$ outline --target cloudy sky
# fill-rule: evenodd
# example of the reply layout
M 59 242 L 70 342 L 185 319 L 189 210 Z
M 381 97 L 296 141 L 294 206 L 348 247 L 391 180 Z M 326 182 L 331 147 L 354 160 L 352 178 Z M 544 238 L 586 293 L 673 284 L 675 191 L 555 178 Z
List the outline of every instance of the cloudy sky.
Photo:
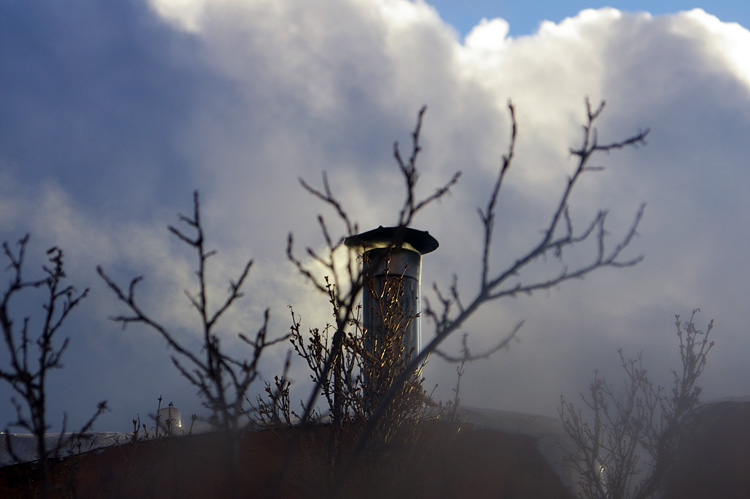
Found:
M 586 386 L 596 367 L 616 378 L 617 347 L 632 355 L 641 351 L 653 377 L 665 384 L 678 361 L 673 314 L 687 315 L 698 306 L 700 327 L 714 317 L 716 345 L 703 378 L 704 399 L 748 395 L 750 338 L 747 318 L 748 198 L 750 143 L 750 17 L 719 2 L 704 10 L 674 1 L 649 14 L 644 3 L 620 2 L 613 9 L 577 3 L 538 2 L 522 11 L 503 2 L 432 2 L 397 0 L 173 0 L 0 2 L 0 240 L 13 241 L 30 231 L 29 263 L 38 269 L 49 246 L 64 248 L 71 282 L 92 291 L 63 330 L 72 339 L 61 369 L 50 379 L 50 418 L 57 423 L 65 410 L 74 424 L 83 421 L 104 398 L 111 408 L 96 428 L 127 431 L 133 418 L 154 412 L 160 394 L 186 413 L 204 413 L 193 390 L 171 364 L 165 344 L 152 331 L 133 326 L 124 331 L 107 317 L 124 311 L 94 271 L 99 264 L 120 282 L 145 274 L 140 290 L 144 307 L 194 345 L 198 323 L 182 291 L 192 286 L 194 257 L 165 228 L 190 211 L 193 189 L 200 189 L 206 233 L 219 253 L 211 260 L 212 290 L 220 294 L 249 257 L 255 261 L 242 304 L 224 325 L 225 344 L 234 347 L 236 332 L 253 333 L 270 307 L 272 334 L 288 332 L 290 304 L 301 314 L 305 325 L 315 326 L 326 320 L 325 303 L 284 259 L 287 234 L 292 231 L 299 247 L 321 247 L 315 214 L 333 215 L 299 187 L 299 176 L 318 186 L 323 171 L 362 230 L 395 223 L 402 192 L 391 151 L 394 140 L 407 144 L 420 106 L 426 105 L 420 193 L 429 193 L 459 169 L 464 175 L 450 196 L 419 216 L 414 225 L 435 235 L 442 247 L 423 259 L 424 294 L 429 298 L 432 281 L 448 287 L 454 272 L 465 297 L 476 289 L 481 235 L 476 209 L 484 204 L 509 137 L 508 100 L 516 105 L 519 131 L 516 156 L 499 203 L 493 267 L 503 269 L 539 238 L 574 163 L 567 150 L 580 140 L 585 98 L 608 103 L 598 127 L 601 140 L 613 141 L 650 127 L 647 146 L 596 158 L 607 169 L 582 181 L 571 208 L 579 227 L 601 207 L 610 210 L 610 232 L 614 238 L 627 228 L 641 203 L 646 203 L 645 216 L 627 257 L 645 256 L 636 268 L 603 271 L 548 291 L 488 305 L 466 327 L 472 347 L 480 350 L 524 320 L 519 342 L 488 360 L 468 366 L 460 394 L 467 405 L 554 415 L 561 393 L 570 398 Z M 446 399 L 455 380 L 454 367 L 433 358 L 427 369 L 428 385 L 439 384 L 438 395 Z M 266 357 L 262 371 L 268 379 L 281 370 L 283 348 Z M 0 404 L 0 425 L 13 419 L 9 403 Z M 300 386 L 308 376 L 298 364 L 291 374 Z M 18 301 L 18 318 L 35 303 Z M 565 256 L 579 262 L 590 248 Z M 9 400 L 10 391 L 2 386 L 0 400 Z

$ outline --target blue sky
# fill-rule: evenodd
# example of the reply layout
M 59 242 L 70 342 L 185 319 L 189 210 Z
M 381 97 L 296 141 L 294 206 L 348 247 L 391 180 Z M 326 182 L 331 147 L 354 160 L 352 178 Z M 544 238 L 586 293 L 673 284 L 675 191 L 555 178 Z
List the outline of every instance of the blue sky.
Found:
M 427 0 L 428 4 L 433 5 L 439 12 L 442 18 L 464 36 L 484 18 L 490 19 L 499 17 L 508 21 L 510 27 L 509 36 L 523 36 L 535 33 L 542 21 L 551 21 L 557 23 L 568 17 L 572 17 L 582 10 L 592 8 L 612 7 L 622 11 L 637 12 L 648 12 L 654 15 L 669 14 L 701 7 L 725 22 L 736 22 L 746 27 L 750 26 L 750 9 L 741 2 L 727 1 L 716 1 L 709 4 L 669 0 L 651 1 L 614 1 L 601 3 L 577 1 L 534 0 L 524 2 L 496 0 L 466 0 L 462 1 L 442 0 Z
M 590 4 L 524 3 L 523 8 L 479 2 L 435 3 L 443 20 L 422 3 L 403 0 L 137 0 L 118 2 L 40 0 L 35 3 L 0 1 L 0 241 L 13 241 L 30 231 L 29 259 L 40 264 L 51 245 L 64 248 L 73 284 L 92 291 L 64 333 L 72 338 L 63 369 L 55 372 L 49 400 L 52 422 L 66 410 L 72 424 L 85 420 L 100 400 L 109 399 L 111 409 L 98 428 L 128 430 L 133 417 L 153 412 L 160 394 L 187 414 L 204 412 L 194 391 L 171 365 L 169 348 L 153 332 L 133 326 L 124 331 L 107 318 L 124 312 L 94 270 L 99 264 L 121 283 L 145 274 L 141 289 L 148 309 L 195 346 L 198 341 L 195 317 L 182 292 L 194 286 L 193 258 L 165 228 L 191 209 L 192 191 L 200 188 L 208 236 L 219 253 L 212 259 L 213 292 L 221 294 L 247 258 L 255 259 L 242 305 L 225 323 L 223 341 L 242 352 L 236 333 L 256 331 L 265 309 L 270 308 L 272 334 L 288 332 L 290 303 L 309 326 L 322 326 L 327 318 L 325 298 L 316 295 L 284 257 L 289 231 L 302 246 L 321 247 L 316 214 L 333 215 L 298 186 L 300 176 L 316 185 L 324 171 L 361 229 L 394 224 L 401 193 L 392 154 L 394 140 L 408 144 L 418 109 L 427 104 L 423 135 L 423 192 L 429 192 L 459 169 L 464 174 L 449 198 L 424 213 L 415 224 L 434 235 L 442 245 L 423 262 L 424 296 L 433 300 L 432 282 L 448 287 L 456 273 L 463 293 L 476 290 L 480 229 L 475 209 L 484 203 L 508 138 L 507 101 L 515 102 L 519 131 L 515 162 L 500 198 L 493 268 L 501 268 L 536 241 L 572 165 L 568 149 L 579 142 L 585 99 L 608 101 L 599 126 L 601 140 L 615 140 L 649 127 L 648 146 L 598 158 L 607 169 L 584 182 L 570 210 L 580 225 L 599 209 L 607 209 L 613 235 L 627 228 L 641 203 L 646 203 L 645 215 L 629 254 L 646 258 L 633 269 L 607 270 L 556 289 L 487 306 L 465 327 L 474 350 L 486 346 L 523 319 L 521 341 L 487 361 L 470 365 L 462 382 L 462 401 L 468 405 L 555 415 L 560 393 L 570 398 L 586 387 L 596 367 L 616 377 L 617 348 L 643 356 L 660 383 L 670 383 L 669 368 L 676 365 L 673 318 L 700 306 L 699 326 L 715 317 L 717 345 L 704 377 L 706 399 L 749 394 L 747 278 L 750 143 L 750 31 L 732 21 L 748 23 L 740 7 L 721 2 L 686 12 L 692 5 L 660 2 L 657 10 L 634 2 L 580 14 Z M 441 398 L 451 397 L 455 367 L 433 358 L 425 372 Z M 286 350 L 273 350 L 262 364 L 265 380 L 279 373 Z M 296 363 L 291 372 L 299 396 L 306 391 L 304 367 Z M 501 21 L 486 23 L 462 38 L 479 19 L 501 16 L 510 23 L 510 37 Z M 0 403 L 0 427 L 13 418 L 9 405 Z M 586 248 L 566 256 L 571 264 L 586 258 Z M 8 388 L 0 384 L 0 402 L 10 398 Z M 460 336 L 445 347 L 459 351 Z M 553 21 L 537 32 L 539 20 Z

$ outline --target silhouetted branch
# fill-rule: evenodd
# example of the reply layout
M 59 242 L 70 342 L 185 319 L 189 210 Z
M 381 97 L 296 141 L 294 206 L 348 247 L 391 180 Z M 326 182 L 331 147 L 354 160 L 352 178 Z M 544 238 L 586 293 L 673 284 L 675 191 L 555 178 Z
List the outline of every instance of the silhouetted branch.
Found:
M 24 429 L 34 436 L 40 473 L 40 497 L 48 497 L 48 485 L 49 459 L 58 457 L 62 449 L 73 439 L 89 430 L 97 418 L 106 408 L 106 402 L 101 402 L 96 413 L 77 433 L 67 434 L 67 416 L 63 416 L 62 428 L 56 444 L 50 448 L 45 437 L 50 428 L 46 415 L 47 379 L 50 370 L 62 368 L 62 356 L 70 344 L 70 338 L 64 338 L 60 344 L 55 344 L 56 336 L 70 314 L 88 294 L 88 288 L 78 294 L 73 286 L 64 284 L 65 274 L 62 249 L 51 247 L 47 252 L 49 265 L 42 265 L 44 277 L 37 279 L 25 279 L 23 275 L 29 234 L 18 240 L 18 249 L 15 253 L 7 243 L 2 243 L 3 252 L 9 263 L 5 270 L 10 271 L 10 281 L 0 300 L 0 326 L 8 357 L 8 365 L 0 368 L 0 376 L 20 398 L 11 397 L 11 403 L 16 413 L 16 419 L 10 426 Z M 23 292 L 31 289 L 44 289 L 45 298 L 42 307 L 43 312 L 37 335 L 32 334 L 31 316 L 25 316 L 18 328 L 12 317 L 12 301 Z M 13 448 L 6 427 L 6 443 L 9 454 L 16 460 L 20 460 Z
M 184 345 L 173 332 L 143 311 L 135 297 L 135 287 L 143 279 L 139 276 L 130 282 L 127 294 L 98 266 L 97 271 L 117 297 L 129 310 L 131 314 L 111 317 L 124 326 L 133 323 L 144 324 L 157 332 L 177 354 L 171 358 L 178 371 L 195 387 L 203 398 L 205 406 L 211 410 L 221 428 L 228 430 L 237 430 L 240 426 L 240 418 L 247 412 L 243 406 L 248 389 L 258 376 L 258 363 L 264 349 L 287 339 L 289 335 L 273 340 L 267 340 L 269 312 L 265 310 L 263 322 L 253 340 L 243 334 L 238 335 L 241 340 L 252 348 L 249 360 L 240 360 L 222 350 L 219 337 L 214 331 L 219 320 L 243 295 L 242 290 L 252 265 L 252 259 L 244 265 L 236 280 L 230 280 L 228 294 L 216 308 L 209 305 L 207 274 L 207 260 L 217 252 L 207 251 L 205 245 L 205 237 L 200 215 L 199 194 L 194 192 L 194 208 L 192 217 L 179 215 L 179 219 L 197 233 L 192 236 L 173 226 L 168 227 L 169 231 L 196 251 L 198 258 L 198 290 L 193 294 L 186 290 L 185 294 L 199 315 L 203 342 L 203 358 Z M 180 361 L 187 361 L 187 366 Z
M 493 346 L 483 350 L 477 354 L 472 353 L 468 345 L 468 335 L 464 334 L 462 338 L 462 354 L 458 356 L 448 354 L 437 348 L 432 352 L 449 362 L 460 364 L 464 364 L 470 362 L 487 359 L 497 352 L 508 348 L 512 340 L 516 339 L 524 323 L 522 320 L 514 328 L 514 329 Z

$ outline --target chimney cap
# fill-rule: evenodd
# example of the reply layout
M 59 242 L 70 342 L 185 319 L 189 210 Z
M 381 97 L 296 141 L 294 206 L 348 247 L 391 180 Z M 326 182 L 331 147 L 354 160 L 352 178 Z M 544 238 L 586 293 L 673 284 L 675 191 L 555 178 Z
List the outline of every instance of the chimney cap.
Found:
M 356 235 L 348 237 L 344 240 L 345 245 L 352 248 L 362 248 L 365 250 L 399 245 L 411 249 L 415 250 L 421 254 L 425 254 L 433 251 L 438 248 L 439 244 L 437 240 L 426 231 L 422 231 L 406 227 L 387 227 L 379 226 L 378 228 Z

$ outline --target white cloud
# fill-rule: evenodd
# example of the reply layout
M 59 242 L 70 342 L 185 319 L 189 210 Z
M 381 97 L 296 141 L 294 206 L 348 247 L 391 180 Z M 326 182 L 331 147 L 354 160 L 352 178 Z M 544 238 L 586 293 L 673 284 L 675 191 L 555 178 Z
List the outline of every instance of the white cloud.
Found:
M 700 37 L 708 41 L 704 45 L 708 58 L 716 60 L 719 66 L 731 69 L 735 76 L 746 84 L 750 89 L 750 63 L 746 55 L 750 49 L 750 32 L 744 27 L 735 23 L 725 23 L 701 9 L 695 9 L 681 14 L 685 21 L 682 26 L 676 27 L 676 31 L 692 37 Z
M 205 7 L 206 2 L 193 0 L 155 0 L 150 3 L 159 15 L 170 22 L 175 26 L 190 32 L 196 32 L 200 31 L 200 20 Z

